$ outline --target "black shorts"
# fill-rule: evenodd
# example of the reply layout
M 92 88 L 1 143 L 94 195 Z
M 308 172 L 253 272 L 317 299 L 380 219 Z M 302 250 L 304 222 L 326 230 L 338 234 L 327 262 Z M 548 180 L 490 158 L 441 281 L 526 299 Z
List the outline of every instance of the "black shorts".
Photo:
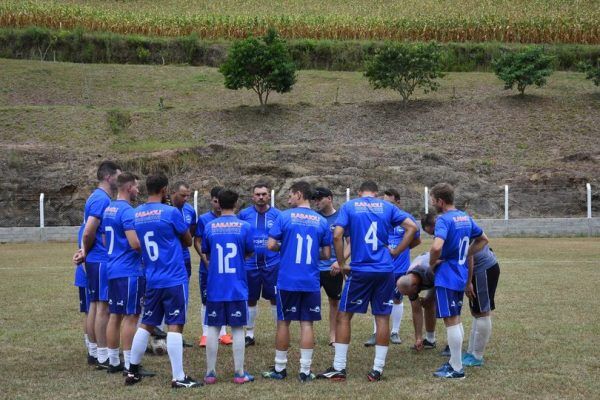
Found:
M 340 300 L 342 291 L 343 283 L 343 275 L 340 273 L 334 276 L 331 275 L 330 271 L 320 271 L 320 284 L 325 290 L 326 295 L 331 299 L 336 300 Z
M 495 309 L 495 304 L 494 299 L 500 273 L 501 272 L 498 263 L 484 271 L 474 274 L 472 279 L 473 287 L 476 297 L 474 300 L 469 300 L 469 304 L 470 308 L 473 313 L 480 313 L 489 312 Z

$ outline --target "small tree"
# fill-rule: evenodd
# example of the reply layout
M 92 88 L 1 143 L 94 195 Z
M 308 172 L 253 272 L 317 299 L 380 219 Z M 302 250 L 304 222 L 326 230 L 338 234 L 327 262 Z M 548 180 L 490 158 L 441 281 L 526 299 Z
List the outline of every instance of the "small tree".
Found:
M 426 93 L 438 90 L 439 84 L 436 79 L 444 76 L 441 70 L 440 55 L 440 46 L 433 42 L 428 44 L 412 44 L 386 43 L 382 48 L 378 49 L 373 57 L 366 62 L 366 70 L 364 74 L 375 89 L 388 88 L 398 91 L 405 104 L 418 86 Z
M 523 95 L 526 87 L 533 84 L 539 87 L 544 86 L 547 82 L 546 78 L 552 74 L 553 70 L 552 64 L 554 57 L 545 54 L 543 48 L 539 47 L 530 47 L 524 50 L 516 52 L 506 52 L 497 59 L 493 61 L 492 66 L 495 73 L 505 84 L 504 90 L 512 89 L 515 84 L 519 92 Z
M 242 88 L 250 89 L 256 92 L 259 98 L 262 112 L 265 112 L 270 92 L 286 93 L 290 91 L 296 81 L 295 66 L 289 54 L 286 43 L 279 37 L 274 29 L 269 29 L 266 35 L 259 39 L 252 37 L 234 42 L 224 63 L 219 70 L 224 76 L 226 88 L 236 90 Z
M 600 86 L 600 57 L 596 61 L 596 66 L 588 62 L 582 62 L 578 65 L 578 69 L 582 72 L 586 73 L 586 79 L 591 80 L 596 86 Z

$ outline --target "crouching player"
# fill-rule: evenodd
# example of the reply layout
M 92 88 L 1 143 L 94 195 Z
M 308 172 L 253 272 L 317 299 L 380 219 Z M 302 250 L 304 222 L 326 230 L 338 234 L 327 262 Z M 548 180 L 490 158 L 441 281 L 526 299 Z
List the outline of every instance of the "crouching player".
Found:
M 135 208 L 135 230 L 141 244 L 146 276 L 146 290 L 144 302 L 144 313 L 142 322 L 133 339 L 129 372 L 125 381 L 125 385 L 132 385 L 141 381 L 140 364 L 147 346 L 147 342 L 154 327 L 160 325 L 164 317 L 168 327 L 167 340 L 167 349 L 172 369 L 172 388 L 190 388 L 202 385 L 185 374 L 183 368 L 183 342 L 182 333 L 186 319 L 188 288 L 188 278 L 183 259 L 182 244 L 189 247 L 192 243 L 192 237 L 180 211 L 174 207 L 162 203 L 166 200 L 168 181 L 167 177 L 161 174 L 147 176 L 146 184 L 148 195 L 147 203 Z
M 249 257 L 254 251 L 253 237 L 250 224 L 237 218 L 234 211 L 238 198 L 238 194 L 230 190 L 221 190 L 217 195 L 222 215 L 205 225 L 202 241 L 202 253 L 206 255 L 208 263 L 207 297 L 205 319 L 204 324 L 208 327 L 206 337 L 206 354 L 207 372 L 204 379 L 205 384 L 213 384 L 217 382 L 216 368 L 219 334 L 222 326 L 230 325 L 232 331 L 233 341 L 234 375 L 233 382 L 239 384 L 254 381 L 253 377 L 244 370 L 245 344 L 244 327 L 247 323 L 248 307 L 248 287 L 245 266 L 245 258 Z

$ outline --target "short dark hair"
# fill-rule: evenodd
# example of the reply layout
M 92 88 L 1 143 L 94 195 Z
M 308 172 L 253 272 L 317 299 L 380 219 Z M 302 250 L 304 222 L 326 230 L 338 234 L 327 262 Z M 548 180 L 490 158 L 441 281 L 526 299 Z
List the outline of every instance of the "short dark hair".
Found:
M 388 196 L 392 197 L 396 200 L 394 201 L 399 201 L 401 196 L 400 197 L 400 193 L 395 189 L 391 188 L 384 190 L 384 194 Z
M 151 195 L 158 194 L 163 188 L 168 187 L 168 178 L 162 173 L 158 173 L 151 175 L 147 176 L 146 181 L 146 186 L 148 194 Z
M 453 186 L 447 183 L 437 183 L 431 190 L 430 195 L 435 199 L 439 199 L 443 200 L 446 204 L 453 205 L 454 203 L 454 190 Z
M 223 190 L 225 188 L 218 186 L 216 186 L 212 188 L 210 192 L 211 199 L 214 198 L 218 198 L 219 192 Z
M 315 187 L 313 193 L 313 199 L 321 199 L 325 197 L 332 197 L 333 199 L 333 194 L 330 189 L 329 189 L 325 187 Z
M 217 196 L 221 209 L 230 210 L 234 209 L 239 197 L 238 193 L 232 190 L 227 189 L 219 190 L 218 196 Z
M 373 192 L 378 192 L 378 186 L 375 182 L 371 180 L 366 180 L 368 181 L 364 181 L 360 186 L 359 191 L 362 192 L 366 191 Z
M 97 177 L 98 181 L 103 181 L 107 176 L 111 176 L 115 174 L 116 174 L 117 170 L 121 169 L 115 162 L 111 161 L 103 161 L 99 166 L 97 172 Z
M 431 226 L 435 226 L 436 216 L 436 214 L 434 213 L 426 213 L 421 219 L 421 227 L 423 228 Z
M 308 182 L 304 181 L 297 181 L 290 186 L 290 190 L 294 193 L 301 193 L 302 195 L 305 200 L 309 200 L 313 198 L 313 194 L 312 187 Z
M 263 187 L 269 189 L 267 190 L 271 190 L 271 185 L 269 182 L 265 181 L 259 181 L 255 183 L 252 188 L 252 191 L 257 188 L 261 188 Z
M 190 187 L 188 183 L 184 181 L 176 181 L 172 186 L 171 191 L 174 192 L 178 191 L 181 187 L 184 187 L 186 189 L 190 189 Z
M 119 189 L 125 186 L 126 184 L 134 182 L 139 179 L 135 174 L 128 172 L 123 172 L 118 176 L 117 181 L 117 186 Z

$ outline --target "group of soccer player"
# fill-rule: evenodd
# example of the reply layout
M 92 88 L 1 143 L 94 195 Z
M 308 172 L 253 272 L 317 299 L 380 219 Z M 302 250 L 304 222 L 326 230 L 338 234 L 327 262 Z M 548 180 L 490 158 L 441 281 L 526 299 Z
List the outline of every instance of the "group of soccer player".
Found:
M 342 382 L 347 376 L 346 368 L 353 314 L 367 312 L 369 305 L 374 318 L 374 332 L 364 345 L 376 347 L 373 366 L 366 376 L 372 382 L 382 378 L 389 342 L 399 344 L 404 294 L 410 298 L 415 332 L 415 351 L 436 348 L 435 329 L 436 317 L 443 319 L 447 334 L 449 359 L 433 375 L 448 379 L 464 379 L 464 366 L 483 366 L 483 353 L 491 334 L 491 314 L 500 268 L 486 236 L 469 215 L 454 208 L 454 188 L 442 182 L 431 189 L 431 201 L 438 214 L 426 214 L 421 221 L 422 229 L 434 237 L 431 249 L 410 261 L 410 250 L 422 243 L 415 218 L 400 208 L 400 195 L 395 189 L 386 190 L 380 199 L 376 182 L 366 181 L 360 185 L 357 198 L 346 202 L 336 211 L 332 192 L 327 187 L 315 187 L 304 181 L 293 182 L 288 193 L 289 210 L 281 211 L 270 205 L 270 185 L 258 181 L 252 189 L 252 205 L 238 212 L 238 192 L 217 186 L 211 190 L 211 210 L 197 217 L 194 208 L 187 203 L 191 193 L 187 182 L 171 184 L 163 173 L 146 176 L 147 202 L 134 208 L 139 191 L 139 178 L 107 160 L 97 168 L 98 186 L 86 201 L 78 251 L 74 254 L 75 284 L 80 289 L 80 311 L 85 312 L 84 331 L 89 363 L 109 373 L 124 373 L 126 386 L 155 374 L 140 365 L 149 340 L 159 325 L 166 330 L 166 346 L 172 369 L 172 388 L 185 388 L 217 383 L 216 364 L 219 344 L 232 344 L 234 361 L 233 382 L 241 384 L 255 380 L 244 368 L 245 347 L 256 345 L 255 324 L 260 296 L 269 301 L 276 325 L 274 365 L 261 376 L 277 380 L 286 378 L 291 321 L 300 322 L 300 365 L 298 379 L 303 383 L 318 378 Z M 183 331 L 187 315 L 192 244 L 200 256 L 199 274 L 203 325 L 199 345 L 206 348 L 206 374 L 201 382 L 185 374 L 183 366 Z M 313 324 L 321 319 L 321 286 L 329 300 L 329 343 L 335 350 L 332 366 L 317 375 L 311 369 L 315 340 Z M 466 353 L 461 350 L 464 333 L 460 316 L 465 293 L 474 319 Z

